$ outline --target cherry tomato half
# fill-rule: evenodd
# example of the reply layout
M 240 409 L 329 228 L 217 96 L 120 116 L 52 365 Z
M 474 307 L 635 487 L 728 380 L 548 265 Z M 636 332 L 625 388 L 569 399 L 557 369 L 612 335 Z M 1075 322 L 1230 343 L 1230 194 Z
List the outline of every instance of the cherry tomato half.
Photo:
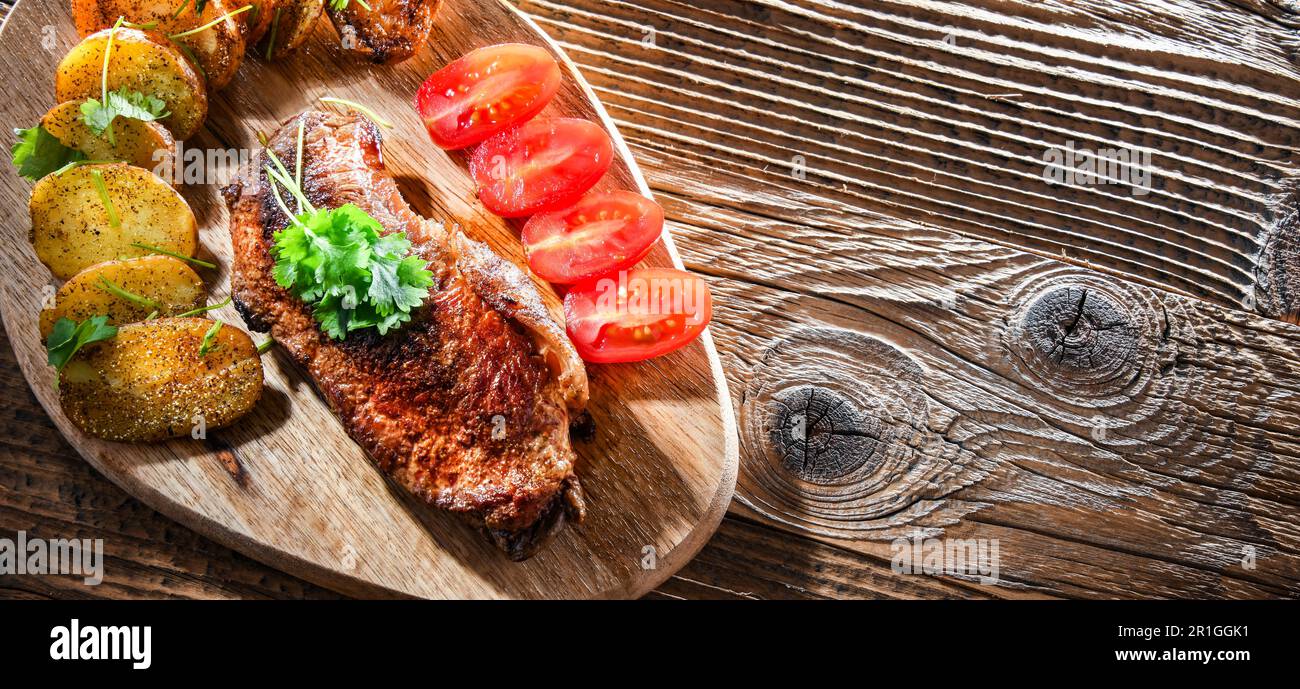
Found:
M 601 178 L 612 162 L 613 152 L 611 138 L 601 127 L 587 120 L 568 118 L 531 120 L 494 136 L 481 144 L 470 158 L 470 172 L 478 186 L 480 199 L 489 210 L 504 217 L 518 217 L 561 209 L 575 202 Z
M 644 268 L 613 273 L 581 282 L 570 289 L 564 299 L 567 333 L 584 361 L 595 363 L 631 362 L 651 358 L 676 350 L 696 338 L 711 320 L 711 297 L 707 285 L 701 278 L 684 271 L 666 268 Z
M 538 276 L 550 282 L 566 284 L 631 267 L 648 253 L 662 232 L 664 217 L 662 207 L 640 194 L 629 191 L 615 191 L 607 193 L 589 193 L 572 206 L 562 211 L 532 216 L 522 229 L 522 238 L 529 265 Z
M 476 49 L 435 72 L 426 79 L 416 94 L 415 104 L 434 143 L 444 149 L 459 149 L 478 143 L 514 125 L 530 119 L 543 109 L 558 89 L 561 81 L 561 71 L 555 59 L 543 48 L 522 44 L 502 44 Z

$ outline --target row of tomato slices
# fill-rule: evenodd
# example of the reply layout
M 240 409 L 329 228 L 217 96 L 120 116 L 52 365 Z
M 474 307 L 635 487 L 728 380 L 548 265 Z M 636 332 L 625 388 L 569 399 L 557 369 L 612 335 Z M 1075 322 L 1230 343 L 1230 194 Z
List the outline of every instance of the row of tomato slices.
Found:
M 544 280 L 563 286 L 567 334 L 584 360 L 597 363 L 637 361 L 668 353 L 697 338 L 711 318 L 711 300 L 705 281 L 687 272 L 661 268 L 632 269 L 653 247 L 663 231 L 664 213 L 660 205 L 633 190 L 592 191 L 613 162 L 612 140 L 603 128 L 588 120 L 569 118 L 536 118 L 559 89 L 562 73 L 555 59 L 543 48 L 521 44 L 501 44 L 475 50 L 432 74 L 417 91 L 416 106 L 434 143 L 447 151 L 476 147 L 469 156 L 469 168 L 484 206 L 504 218 L 528 218 L 520 234 L 531 270 Z M 673 300 L 648 291 L 657 289 L 675 290 Z

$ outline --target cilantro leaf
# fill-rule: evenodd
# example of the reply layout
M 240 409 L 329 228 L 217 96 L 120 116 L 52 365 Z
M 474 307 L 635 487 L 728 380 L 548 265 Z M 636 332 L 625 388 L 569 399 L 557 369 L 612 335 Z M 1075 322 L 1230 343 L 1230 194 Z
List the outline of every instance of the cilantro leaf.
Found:
M 335 339 L 342 339 L 350 332 L 373 327 L 383 335 L 409 321 L 413 310 L 427 297 L 433 281 L 425 261 L 411 254 L 411 242 L 402 232 L 383 234 L 383 226 L 353 203 L 334 208 L 300 213 L 294 224 L 274 234 L 274 278 L 278 284 L 313 306 L 313 314 L 323 332 Z
M 83 122 L 98 136 L 103 136 L 117 116 L 146 121 L 152 121 L 160 119 L 170 114 L 165 109 L 165 103 L 159 98 L 123 88 L 116 91 L 109 91 L 103 100 L 88 100 L 80 105 Z
M 199 352 L 200 357 L 204 357 L 210 352 L 218 348 L 218 345 L 215 344 L 215 338 L 218 333 L 224 324 L 220 321 L 215 321 L 213 326 L 208 329 L 202 339 Z
M 92 317 L 78 323 L 66 318 L 60 318 L 55 324 L 46 342 L 48 363 L 60 373 L 76 353 L 86 345 L 115 337 L 118 331 L 117 327 L 107 324 L 108 317 L 104 315 Z
M 28 129 L 15 129 L 16 140 L 11 148 L 11 159 L 21 176 L 35 182 L 48 174 L 60 169 L 70 163 L 85 159 L 83 154 L 62 144 L 59 140 L 38 124 Z

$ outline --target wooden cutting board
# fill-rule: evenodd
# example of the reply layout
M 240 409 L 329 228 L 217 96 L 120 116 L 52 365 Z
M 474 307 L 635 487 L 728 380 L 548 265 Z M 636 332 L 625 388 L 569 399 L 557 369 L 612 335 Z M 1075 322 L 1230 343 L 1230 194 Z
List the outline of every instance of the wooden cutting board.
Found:
M 146 504 L 195 530 L 273 566 L 336 590 L 356 595 L 476 598 L 637 596 L 657 585 L 693 556 L 717 526 L 730 500 L 736 477 L 737 444 L 730 399 L 716 352 L 708 334 L 679 352 L 649 362 L 589 367 L 595 438 L 575 443 L 590 514 L 584 524 L 568 527 L 541 553 L 525 563 L 511 563 L 470 526 L 415 501 L 384 479 L 342 429 L 301 371 L 275 350 L 265 356 L 266 391 L 254 412 L 230 428 L 210 431 L 206 439 L 139 445 L 102 442 L 82 435 L 61 413 L 36 326 L 42 301 L 58 284 L 30 249 L 27 205 L 31 186 L 6 162 L 0 175 L 0 202 L 4 211 L 0 308 L 26 380 L 67 439 L 95 468 Z M 492 216 L 478 204 L 461 156 L 444 154 L 429 142 L 411 102 L 426 75 L 473 48 L 500 42 L 528 42 L 552 49 L 568 72 L 565 85 L 544 115 L 585 117 L 605 124 L 621 157 L 602 184 L 650 192 L 624 142 L 577 70 L 536 25 L 509 5 L 492 0 L 446 0 L 428 45 L 418 56 L 398 66 L 373 66 L 344 54 L 326 17 L 300 53 L 278 64 L 246 58 L 234 83 L 213 97 L 206 128 L 184 146 L 202 154 L 204 181 L 182 188 L 201 223 L 202 255 L 220 266 L 203 272 L 214 302 L 228 296 L 231 260 L 226 211 L 217 192 L 244 156 L 257 150 L 256 131 L 272 132 L 278 123 L 307 107 L 330 107 L 315 100 L 328 95 L 364 103 L 395 125 L 385 131 L 385 160 L 411 206 L 427 217 L 454 223 L 522 265 L 517 227 Z M 0 80 L 7 95 L 1 108 L 5 128 L 32 126 L 53 104 L 53 75 L 60 58 L 78 41 L 66 0 L 21 0 L 0 31 Z M 668 232 L 644 264 L 682 267 Z M 228 306 L 213 316 L 233 325 L 243 323 Z M 558 300 L 546 286 L 542 289 L 558 315 Z

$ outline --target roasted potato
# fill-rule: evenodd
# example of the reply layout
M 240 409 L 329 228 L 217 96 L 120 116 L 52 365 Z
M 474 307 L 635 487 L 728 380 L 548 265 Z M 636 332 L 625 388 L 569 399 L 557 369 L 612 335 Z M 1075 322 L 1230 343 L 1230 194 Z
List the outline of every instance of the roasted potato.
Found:
M 134 29 L 118 28 L 114 33 L 108 75 L 108 89 L 128 88 L 164 100 L 169 116 L 160 120 L 176 139 L 187 139 L 200 129 L 207 114 L 206 82 L 204 78 L 178 48 L 163 37 L 150 35 Z M 104 52 L 111 28 L 88 35 L 64 57 L 57 69 L 55 83 L 56 98 L 59 102 L 102 97 L 101 79 L 104 63 Z
M 286 57 L 298 48 L 310 36 L 323 10 L 325 0 L 278 0 L 272 12 L 271 26 L 260 46 L 260 52 L 269 59 L 277 60 Z
M 245 35 L 246 52 L 256 51 L 256 45 L 269 31 L 275 16 L 276 8 L 280 6 L 284 0 L 250 0 L 255 9 L 237 16 L 241 19 Z
M 388 64 L 404 61 L 414 55 L 426 42 L 433 25 L 433 18 L 442 0 L 368 0 L 369 10 L 352 0 L 340 11 L 331 7 L 326 10 L 340 36 L 342 47 L 375 63 Z
M 29 204 L 31 219 L 31 239 L 38 257 L 58 278 L 69 279 L 85 268 L 109 260 L 157 253 L 131 245 L 136 243 L 159 248 L 188 257 L 193 256 L 197 246 L 197 222 L 189 206 L 176 190 L 150 171 L 123 163 L 83 165 L 44 177 L 34 186 Z M 102 182 L 117 222 L 114 228 L 109 209 L 102 200 L 96 175 Z
M 39 325 L 42 341 L 46 340 L 58 320 L 65 317 L 77 322 L 99 315 L 106 315 L 110 325 L 121 325 L 144 320 L 155 311 L 162 317 L 173 316 L 202 307 L 205 296 L 203 282 L 194 270 L 183 261 L 164 255 L 150 255 L 136 258 L 104 262 L 84 269 L 62 285 L 55 295 L 55 305 L 40 312 Z M 148 303 L 140 303 L 113 293 L 113 285 L 143 299 Z
M 159 123 L 123 117 L 115 118 L 111 126 L 112 137 L 96 135 L 82 121 L 80 107 L 83 100 L 64 102 L 54 107 L 42 118 L 41 126 L 64 145 L 82 153 L 90 160 L 123 160 L 136 166 L 154 171 L 159 174 L 173 169 L 175 154 L 175 142 L 168 130 Z
M 225 324 L 217 330 L 206 353 L 201 353 L 203 340 L 217 321 L 200 318 L 167 318 L 122 326 L 115 337 L 83 348 L 65 366 L 59 380 L 60 403 L 67 418 L 85 433 L 101 439 L 120 441 L 153 441 L 189 435 L 196 428 L 210 429 L 230 424 L 248 412 L 259 400 L 264 383 L 261 360 L 249 335 L 235 326 Z
M 157 24 L 151 30 L 163 36 L 178 34 L 206 25 L 249 3 L 238 0 L 207 0 L 200 15 L 194 12 L 194 0 L 185 0 L 182 7 L 179 0 L 71 0 L 74 24 L 82 37 L 112 27 L 119 17 L 138 25 Z M 245 51 L 245 39 L 239 17 L 249 14 L 252 10 L 228 18 L 198 33 L 174 39 L 198 65 L 207 79 L 207 86 L 215 90 L 223 88 L 233 79 Z

